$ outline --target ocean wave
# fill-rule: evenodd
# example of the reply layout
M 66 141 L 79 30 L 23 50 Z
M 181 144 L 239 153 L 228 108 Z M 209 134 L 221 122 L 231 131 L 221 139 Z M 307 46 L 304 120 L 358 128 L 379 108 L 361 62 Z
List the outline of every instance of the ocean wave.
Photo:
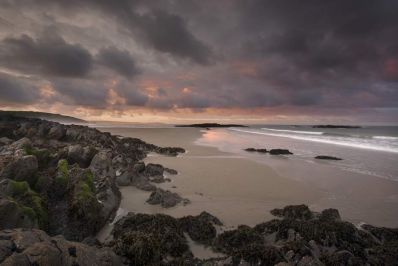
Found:
M 387 140 L 398 140 L 398 137 L 388 136 L 373 136 L 372 138 L 376 139 Z
M 336 145 L 365 149 L 379 151 L 398 153 L 398 147 L 394 147 L 395 145 L 384 144 L 377 142 L 377 140 L 373 141 L 370 139 L 367 140 L 363 139 L 362 140 L 353 138 L 331 137 L 326 137 L 322 135 L 318 137 L 313 136 L 293 135 L 281 134 L 273 133 L 262 131 L 261 132 L 257 131 L 246 130 L 234 128 L 230 128 L 229 130 L 247 133 L 261 135 L 275 136 L 307 141 L 322 143 Z
M 265 128 L 261 128 L 264 130 L 276 131 L 278 132 L 295 133 L 305 134 L 314 135 L 320 135 L 324 134 L 324 132 L 314 131 L 301 131 L 289 130 L 277 129 Z

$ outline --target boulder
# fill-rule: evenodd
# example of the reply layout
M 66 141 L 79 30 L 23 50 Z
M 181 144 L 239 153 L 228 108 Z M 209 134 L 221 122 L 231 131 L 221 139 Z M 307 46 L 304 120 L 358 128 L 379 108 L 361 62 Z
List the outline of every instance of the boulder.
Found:
M 164 167 L 163 166 L 159 164 L 154 164 L 150 163 L 146 165 L 145 170 L 145 175 L 148 176 L 156 176 L 160 175 L 162 176 L 164 171 Z
M 22 207 L 15 201 L 0 197 L 0 228 L 4 229 L 21 228 L 38 228 L 38 221 L 34 213 L 30 209 Z M 1 258 L 0 261 L 1 263 Z
M 104 150 L 99 152 L 93 157 L 89 167 L 91 171 L 95 174 L 95 178 L 100 176 L 105 177 L 109 177 L 114 178 L 115 176 L 115 172 L 114 168 L 113 170 L 111 153 L 107 151 Z
M 127 186 L 131 185 L 134 173 L 133 173 L 129 171 L 125 171 L 119 175 L 116 176 L 116 182 L 118 186 Z
M 133 185 L 139 189 L 146 191 L 154 191 L 156 190 L 156 186 L 150 183 L 148 178 L 140 175 L 141 176 L 135 176 L 132 180 L 132 185 Z
M 26 137 L 24 137 L 12 143 L 9 147 L 10 149 L 14 150 L 25 149 L 23 148 L 28 147 L 32 146 L 32 143 L 30 139 Z
M 68 153 L 67 157 L 69 164 L 73 164 L 76 163 L 80 165 L 78 166 L 85 168 L 89 166 L 91 162 L 97 151 L 93 148 L 89 146 L 83 148 L 81 145 L 77 144 L 78 145 L 72 145 L 68 147 Z
M 186 216 L 179 219 L 179 222 L 182 229 L 187 232 L 191 239 L 197 242 L 205 244 L 210 244 L 212 240 L 216 237 L 217 233 L 216 229 L 214 225 L 218 225 L 218 226 L 222 225 L 219 219 L 206 212 L 202 212 L 200 215 L 194 216 Z
M 59 124 L 57 124 L 50 128 L 50 129 L 48 133 L 48 137 L 51 139 L 59 140 L 61 139 L 65 136 L 66 132 L 66 130 L 63 125 Z
M 167 190 L 164 190 L 159 188 L 155 190 L 157 191 L 152 192 L 147 202 L 148 203 L 152 205 L 159 205 L 159 203 L 162 207 L 167 208 L 173 207 L 182 202 L 187 203 L 188 203 L 188 201 L 179 196 L 177 193 L 174 193 Z
M 5 167 L 0 174 L 1 178 L 5 178 L 12 179 L 18 181 L 27 181 L 32 186 L 36 181 L 36 177 L 35 175 L 38 169 L 38 162 L 37 158 L 33 155 L 28 155 L 26 156 L 18 157 L 9 163 Z

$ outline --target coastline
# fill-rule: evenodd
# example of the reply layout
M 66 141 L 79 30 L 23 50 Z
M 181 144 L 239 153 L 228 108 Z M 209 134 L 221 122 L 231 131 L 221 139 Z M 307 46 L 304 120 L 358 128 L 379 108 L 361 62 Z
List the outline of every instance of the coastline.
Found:
M 249 158 L 240 145 L 246 145 L 234 136 L 228 136 L 238 141 L 238 145 L 227 144 L 238 153 L 224 151 L 223 146 L 229 139 L 223 130 L 198 131 L 191 129 L 119 129 L 113 134 L 82 126 L 66 125 L 35 119 L 20 119 L 2 122 L 1 157 L 4 167 L 1 172 L 0 208 L 2 212 L 0 237 L 11 241 L 3 241 L 0 246 L 2 250 L 10 250 L 0 262 L 9 265 L 20 265 L 21 258 L 28 258 L 26 265 L 46 261 L 53 266 L 69 260 L 71 265 L 89 265 L 93 259 L 96 265 L 130 265 L 137 261 L 139 265 L 238 265 L 242 263 L 266 264 L 291 263 L 325 265 L 349 264 L 353 262 L 393 262 L 398 260 L 395 250 L 398 233 L 397 229 L 354 224 L 336 209 L 319 203 L 333 195 L 350 205 L 349 196 L 353 194 L 347 181 L 338 184 L 349 190 L 339 195 L 340 187 L 331 182 L 322 189 L 308 178 L 296 179 L 279 174 L 270 162 L 275 159 L 298 171 L 294 155 L 276 156 L 262 153 L 261 162 Z M 383 188 L 371 180 L 373 187 L 357 187 L 368 190 L 382 188 L 384 192 L 396 192 L 396 188 L 387 182 Z M 111 237 L 102 242 L 97 242 L 100 229 Z M 204 139 L 218 145 L 211 147 L 199 145 Z M 331 181 L 328 176 L 320 178 L 313 179 Z M 21 243 L 23 247 L 17 250 L 13 248 Z M 388 213 L 375 218 L 388 218 Z M 150 144 L 136 137 L 159 144 Z M 176 144 L 187 148 L 169 146 Z M 365 209 L 368 216 L 374 214 Z
M 160 184 L 160 187 L 175 192 L 191 200 L 191 204 L 167 209 L 147 204 L 145 201 L 150 193 L 144 191 L 140 191 L 133 187 L 121 187 L 122 196 L 121 208 L 127 211 L 147 213 L 163 213 L 178 217 L 198 214 L 202 211 L 208 211 L 221 219 L 227 227 L 235 227 L 241 224 L 253 225 L 271 219 L 270 209 L 292 204 L 308 204 L 312 210 L 321 210 L 327 208 L 338 208 L 344 219 L 357 224 L 364 222 L 380 226 L 397 226 L 398 215 L 395 210 L 398 206 L 398 182 L 385 180 L 361 173 L 354 173 L 333 167 L 327 163 L 314 163 L 281 156 L 265 159 L 257 157 L 251 158 L 241 154 L 229 152 L 212 143 L 204 143 L 211 138 L 216 142 L 219 136 L 203 136 L 211 134 L 217 135 L 217 132 L 226 132 L 222 129 L 214 129 L 209 131 L 193 128 L 132 128 L 128 129 L 106 128 L 101 128 L 101 130 L 124 136 L 136 137 L 158 145 L 180 146 L 186 149 L 187 153 L 174 157 L 148 155 L 144 163 L 159 163 L 167 167 L 175 169 L 180 173 L 176 176 L 171 177 L 172 182 Z

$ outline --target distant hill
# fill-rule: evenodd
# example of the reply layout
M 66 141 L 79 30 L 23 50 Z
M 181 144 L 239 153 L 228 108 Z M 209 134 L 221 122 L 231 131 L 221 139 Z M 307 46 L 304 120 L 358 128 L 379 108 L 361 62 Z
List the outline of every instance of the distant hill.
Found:
M 87 121 L 77 118 L 74 117 L 51 113 L 42 112 L 26 111 L 1 111 L 0 109 L 0 117 L 16 117 L 33 118 L 37 118 L 52 121 L 63 123 L 79 123 L 77 124 L 87 123 Z
M 236 124 L 227 124 L 209 123 L 201 123 L 203 124 L 198 124 L 180 125 L 176 125 L 176 127 L 189 127 L 206 128 L 218 128 L 235 127 L 247 127 L 247 126 Z

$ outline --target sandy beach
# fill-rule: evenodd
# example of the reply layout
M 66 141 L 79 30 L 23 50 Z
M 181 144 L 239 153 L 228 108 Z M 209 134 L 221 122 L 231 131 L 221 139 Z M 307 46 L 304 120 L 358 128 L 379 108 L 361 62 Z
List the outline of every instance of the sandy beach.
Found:
M 248 157 L 238 153 L 221 151 L 214 140 L 221 139 L 225 140 L 227 132 L 223 129 L 215 129 L 209 131 L 191 128 L 101 128 L 101 130 L 128 137 L 135 137 L 160 146 L 178 146 L 186 149 L 188 153 L 175 157 L 170 157 L 151 154 L 145 159 L 145 163 L 158 163 L 178 171 L 178 175 L 170 177 L 172 181 L 161 184 L 160 187 L 173 191 L 190 200 L 191 204 L 165 209 L 158 206 L 149 205 L 145 202 L 151 192 L 140 191 L 134 187 L 121 187 L 123 197 L 120 208 L 124 211 L 147 213 L 163 213 L 178 217 L 190 214 L 198 214 L 202 211 L 207 211 L 220 218 L 227 228 L 242 224 L 253 225 L 273 218 L 269 210 L 291 204 L 308 204 L 312 210 L 321 210 L 327 208 L 338 208 L 344 219 L 357 224 L 363 222 L 381 226 L 388 226 L 393 227 L 398 225 L 398 183 L 368 175 L 341 170 L 326 163 L 305 162 L 282 156 L 269 157 Z

